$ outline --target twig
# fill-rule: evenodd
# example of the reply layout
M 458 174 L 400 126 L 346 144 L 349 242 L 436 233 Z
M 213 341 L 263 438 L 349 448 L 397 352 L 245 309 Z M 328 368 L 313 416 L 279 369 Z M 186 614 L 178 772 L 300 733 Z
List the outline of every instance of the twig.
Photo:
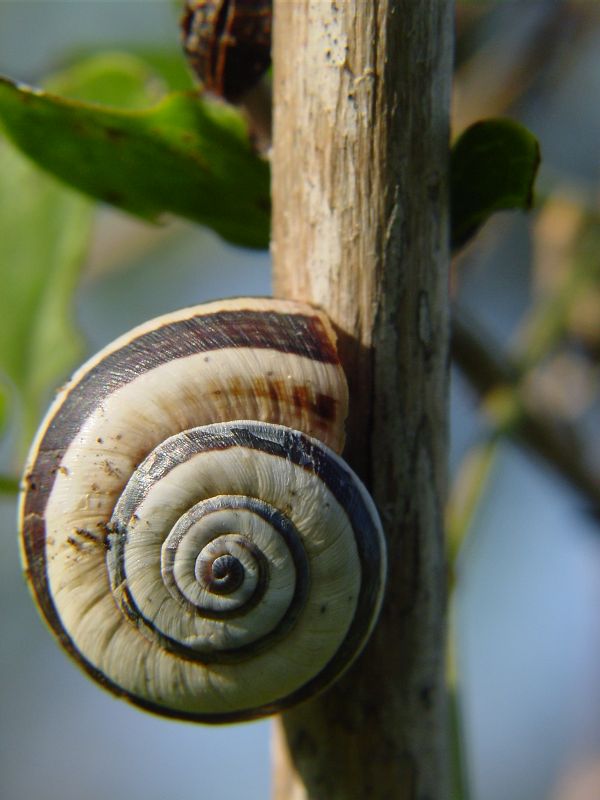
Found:
M 466 322 L 463 312 L 454 311 L 452 327 L 452 353 L 455 362 L 484 401 L 484 409 L 492 421 L 496 430 L 512 436 L 530 448 L 555 468 L 569 483 L 586 496 L 594 507 L 600 509 L 600 477 L 591 469 L 584 456 L 582 443 L 574 426 L 546 413 L 541 409 L 533 406 L 521 386 L 522 379 L 517 365 L 499 354 L 491 343 L 477 330 L 472 322 Z
M 311 301 L 326 310 L 337 329 L 339 353 L 350 383 L 351 401 L 345 458 L 370 486 L 388 537 L 389 569 L 386 597 L 380 620 L 363 655 L 346 675 L 325 693 L 283 714 L 275 797 L 320 800 L 448 798 L 446 760 L 446 690 L 442 668 L 445 639 L 445 583 L 442 503 L 445 492 L 447 277 L 447 176 L 448 120 L 453 4 L 442 0 L 358 2 L 292 2 L 275 2 L 274 53 L 275 113 L 273 160 L 273 243 L 275 295 Z

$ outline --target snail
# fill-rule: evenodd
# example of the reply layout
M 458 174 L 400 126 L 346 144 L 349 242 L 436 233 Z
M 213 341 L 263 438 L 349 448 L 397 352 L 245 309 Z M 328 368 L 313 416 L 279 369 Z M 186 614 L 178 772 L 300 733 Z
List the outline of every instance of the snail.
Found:
M 384 538 L 375 506 L 361 482 L 341 459 L 348 394 L 331 324 L 323 313 L 307 305 L 287 301 L 252 298 L 209 303 L 159 317 L 122 336 L 81 367 L 57 395 L 34 441 L 25 471 L 21 501 L 21 545 L 26 574 L 42 614 L 64 647 L 98 683 L 142 708 L 175 718 L 207 722 L 242 721 L 281 711 L 330 685 L 359 654 L 376 621 L 385 583 L 386 560 Z
M 272 0 L 187 0 L 186 7 L 181 23 L 184 51 L 192 68 L 207 89 L 233 103 L 239 102 L 248 91 L 253 88 L 270 66 L 271 54 Z

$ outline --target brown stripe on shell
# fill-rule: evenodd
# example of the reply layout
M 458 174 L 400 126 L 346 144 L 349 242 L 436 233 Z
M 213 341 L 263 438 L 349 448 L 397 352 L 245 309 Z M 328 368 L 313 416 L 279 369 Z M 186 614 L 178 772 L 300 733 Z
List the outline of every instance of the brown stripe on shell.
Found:
M 127 536 L 127 523 L 150 487 L 144 480 L 145 475 L 141 474 L 129 483 L 115 512 L 115 533 L 112 539 L 111 559 L 113 563 L 111 581 L 115 598 L 122 592 L 120 606 L 138 627 L 144 626 L 158 646 L 190 661 L 206 664 L 231 664 L 240 663 L 264 651 L 283 638 L 294 626 L 305 605 L 310 585 L 310 572 L 307 555 L 298 532 L 292 522 L 279 511 L 258 499 L 235 496 L 224 498 L 218 502 L 210 498 L 199 504 L 202 516 L 224 507 L 252 512 L 272 526 L 284 541 L 295 567 L 296 584 L 293 596 L 282 618 L 272 630 L 248 644 L 219 652 L 189 648 L 160 631 L 152 621 L 145 618 L 129 591 L 124 560 L 124 549 Z M 218 620 L 239 619 L 257 606 L 268 589 L 268 562 L 258 548 L 238 537 L 253 554 L 259 566 L 260 578 L 253 595 L 240 606 L 225 610 L 213 610 L 197 607 L 182 598 L 182 606 L 199 613 L 203 618 Z M 214 436 L 208 435 L 209 448 L 203 448 L 202 427 L 173 437 L 157 449 L 158 460 L 161 464 L 163 452 L 167 463 L 171 467 L 195 454 L 212 448 Z M 194 433 L 193 443 L 199 447 L 192 452 L 189 451 L 190 439 L 187 433 Z M 235 446 L 235 438 L 230 436 L 225 446 Z M 160 475 L 168 474 L 165 470 Z
M 24 479 L 24 492 L 21 503 L 22 544 L 27 574 L 40 609 L 66 649 L 99 681 L 99 672 L 84 660 L 64 629 L 49 592 L 46 570 L 45 535 L 45 509 L 65 452 L 88 416 L 113 392 L 147 371 L 174 359 L 230 347 L 269 349 L 292 355 L 298 355 L 338 367 L 343 376 L 335 345 L 335 337 L 328 321 L 321 313 L 296 303 L 251 298 L 221 302 L 223 310 L 217 310 L 217 303 L 190 309 L 187 317 L 185 310 L 147 323 L 111 344 L 77 373 L 72 384 L 67 386 L 44 422 L 33 454 L 33 462 Z M 343 427 L 346 410 L 341 400 L 317 393 L 314 398 L 309 397 L 302 401 L 307 408 L 327 422 Z M 266 375 L 265 392 L 272 399 L 280 396 L 282 389 Z M 103 676 L 100 681 L 122 696 L 122 692 Z
M 259 706 L 220 713 L 188 712 L 171 708 L 133 694 L 114 684 L 80 656 L 80 662 L 86 670 L 106 687 L 137 707 L 176 719 L 218 724 L 245 721 L 280 712 L 327 688 L 351 663 L 362 647 L 374 619 L 374 611 L 379 605 L 385 579 L 385 551 L 381 533 L 377 526 L 374 508 L 363 487 L 355 482 L 349 469 L 342 462 L 333 459 L 314 442 L 298 432 L 290 431 L 278 426 L 262 426 L 251 422 L 238 425 L 216 425 L 186 432 L 177 437 L 177 448 L 167 445 L 160 448 L 159 457 L 148 465 L 148 486 L 154 476 L 159 478 L 166 474 L 182 460 L 195 453 L 198 445 L 205 449 L 224 449 L 240 445 L 257 449 L 277 457 L 288 459 L 305 469 L 315 471 L 346 510 L 354 532 L 363 574 L 355 620 L 335 654 L 319 673 L 300 687 L 286 696 Z M 141 483 L 124 504 L 121 514 L 125 519 L 133 507 L 141 501 L 147 490 Z
M 181 22 L 183 45 L 190 64 L 207 89 L 225 97 L 228 101 L 237 102 L 259 79 L 270 65 L 272 0 L 189 0 Z
M 275 350 L 335 365 L 339 364 L 335 346 L 318 316 L 244 310 L 193 316 L 173 323 L 167 323 L 136 338 L 126 345 L 113 351 L 91 368 L 66 396 L 59 410 L 47 424 L 34 464 L 26 476 L 24 516 L 34 513 L 43 514 L 56 472 L 68 445 L 77 434 L 83 422 L 105 397 L 140 375 L 169 361 L 199 353 L 232 347 Z M 331 407 L 337 401 L 328 398 L 327 402 L 306 400 L 306 406 L 317 411 L 325 407 L 324 419 L 330 419 Z M 280 393 L 275 383 L 266 378 L 265 396 L 278 397 Z
M 172 437 L 153 451 L 152 458 L 140 465 L 139 477 L 122 498 L 118 512 L 120 519 L 126 520 L 131 517 L 153 484 L 159 481 L 180 463 L 199 453 L 238 447 L 260 451 L 291 462 L 317 475 L 345 511 L 353 530 L 362 570 L 361 588 L 354 622 L 343 644 L 322 674 L 326 678 L 339 672 L 340 664 L 349 663 L 351 656 L 356 654 L 365 638 L 382 590 L 382 575 L 385 570 L 385 554 L 384 545 L 376 522 L 378 518 L 371 502 L 366 500 L 366 492 L 351 471 L 339 458 L 335 458 L 319 443 L 298 432 L 280 426 L 264 425 L 250 420 L 237 423 L 222 423 L 189 430 Z

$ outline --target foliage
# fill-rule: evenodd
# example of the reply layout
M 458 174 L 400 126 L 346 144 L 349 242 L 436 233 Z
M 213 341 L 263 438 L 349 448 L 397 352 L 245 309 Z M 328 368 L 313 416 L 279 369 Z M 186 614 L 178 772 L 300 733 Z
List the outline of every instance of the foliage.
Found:
M 0 315 L 3 327 L 0 343 L 0 368 L 15 388 L 17 407 L 21 409 L 24 438 L 33 434 L 42 402 L 46 401 L 48 388 L 69 368 L 81 353 L 81 341 L 71 322 L 71 301 L 78 282 L 80 264 L 85 254 L 89 237 L 91 220 L 91 203 L 74 191 L 63 187 L 31 166 L 22 156 L 2 142 L 0 148 L 0 261 L 3 265 L 0 298 Z
M 256 247 L 267 246 L 269 226 L 269 188 L 268 165 L 252 151 L 244 122 L 238 113 L 224 104 L 208 103 L 192 93 L 172 93 L 150 109 L 126 111 L 63 98 L 18 85 L 6 79 L 0 79 L 1 120 L 6 133 L 22 151 L 51 173 L 85 193 L 149 220 L 155 220 L 160 214 L 168 211 L 207 225 L 233 243 Z M 106 83 L 99 88 L 105 94 Z
M 451 242 L 454 249 L 461 248 L 494 212 L 509 209 L 529 210 L 533 202 L 533 187 L 540 161 L 539 145 L 536 139 L 525 127 L 510 119 L 491 119 L 475 123 L 462 133 L 452 148 L 451 159 Z

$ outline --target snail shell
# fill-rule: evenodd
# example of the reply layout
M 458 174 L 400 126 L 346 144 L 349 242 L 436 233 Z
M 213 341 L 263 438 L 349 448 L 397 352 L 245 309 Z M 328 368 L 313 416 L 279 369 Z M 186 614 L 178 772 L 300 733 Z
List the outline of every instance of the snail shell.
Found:
M 188 0 L 181 24 L 184 48 L 188 61 L 207 89 L 231 102 L 238 102 L 260 79 L 271 64 L 272 0 Z
M 289 707 L 331 683 L 359 653 L 373 626 L 381 603 L 385 570 L 384 540 L 376 510 L 365 488 L 337 454 L 343 445 L 348 390 L 335 348 L 335 335 L 325 315 L 303 304 L 252 298 L 197 306 L 156 319 L 121 337 L 82 367 L 60 392 L 41 427 L 28 459 L 21 505 L 22 552 L 28 578 L 43 615 L 65 648 L 101 684 L 141 707 L 169 716 L 213 723 L 249 719 Z

